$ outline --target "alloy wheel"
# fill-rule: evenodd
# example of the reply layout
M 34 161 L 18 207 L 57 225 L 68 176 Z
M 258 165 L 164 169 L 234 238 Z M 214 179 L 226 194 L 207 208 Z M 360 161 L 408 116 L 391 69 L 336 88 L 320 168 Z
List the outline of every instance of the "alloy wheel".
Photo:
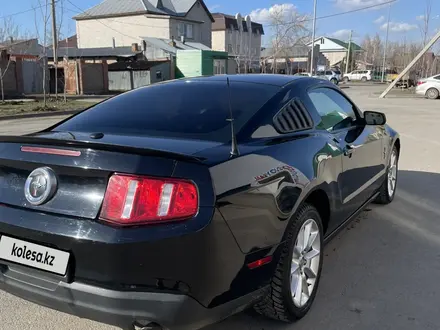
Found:
M 390 164 L 388 172 L 388 191 L 389 197 L 393 197 L 396 186 L 397 176 L 397 151 L 394 149 L 390 157 Z
M 312 295 L 317 280 L 320 263 L 321 243 L 319 227 L 315 220 L 311 219 L 307 219 L 302 225 L 297 236 L 293 250 L 291 268 L 291 293 L 295 307 L 301 308 L 305 306 Z

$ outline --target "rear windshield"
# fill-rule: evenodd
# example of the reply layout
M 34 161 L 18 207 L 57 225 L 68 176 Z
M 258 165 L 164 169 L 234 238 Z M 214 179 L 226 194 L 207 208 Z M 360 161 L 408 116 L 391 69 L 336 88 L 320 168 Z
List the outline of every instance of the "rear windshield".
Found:
M 340 75 L 341 73 L 339 70 L 335 70 L 334 72 L 335 74 Z
M 54 131 L 99 132 L 110 134 L 142 135 L 206 140 L 217 141 L 227 143 L 231 138 L 230 124 L 227 120 L 230 116 L 226 81 L 204 81 L 195 79 L 186 81 L 182 80 L 158 84 L 140 88 L 120 95 L 96 105 L 53 128 Z M 281 89 L 277 86 L 230 81 L 231 104 L 234 120 L 234 127 L 237 133 L 249 119 L 271 98 Z

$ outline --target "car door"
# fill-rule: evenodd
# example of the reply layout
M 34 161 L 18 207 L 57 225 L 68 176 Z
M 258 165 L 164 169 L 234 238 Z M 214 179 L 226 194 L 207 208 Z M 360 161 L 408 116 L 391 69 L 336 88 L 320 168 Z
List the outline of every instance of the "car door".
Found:
M 345 219 L 356 211 L 361 205 L 367 201 L 380 186 L 381 180 L 385 173 L 385 156 L 382 145 L 382 138 L 385 131 L 384 126 L 372 126 L 364 125 L 361 114 L 357 108 L 341 91 L 328 87 L 318 87 L 308 92 L 311 101 L 321 117 L 322 121 L 317 125 L 317 129 L 326 130 L 332 134 L 339 147 L 343 150 L 342 165 L 342 172 L 339 177 L 338 183 L 340 194 L 341 212 Z

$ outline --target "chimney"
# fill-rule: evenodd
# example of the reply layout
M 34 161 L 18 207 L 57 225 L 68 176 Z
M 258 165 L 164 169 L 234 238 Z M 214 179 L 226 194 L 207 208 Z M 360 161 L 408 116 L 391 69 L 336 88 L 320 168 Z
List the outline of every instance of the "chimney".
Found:
M 183 34 L 180 38 L 182 43 L 184 44 L 185 42 L 185 37 Z
M 137 52 L 139 50 L 138 47 L 138 43 L 132 43 L 131 48 L 132 52 Z
M 112 48 L 115 48 L 116 46 L 116 42 L 114 36 L 112 39 Z

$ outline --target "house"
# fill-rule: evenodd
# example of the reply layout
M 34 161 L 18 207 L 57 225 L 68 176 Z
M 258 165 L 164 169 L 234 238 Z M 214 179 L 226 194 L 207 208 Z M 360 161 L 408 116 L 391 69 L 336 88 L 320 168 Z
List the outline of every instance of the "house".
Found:
M 69 37 L 65 39 L 60 40 L 58 43 L 58 48 L 67 48 L 65 47 L 72 48 L 78 48 L 77 40 L 77 36 L 76 34 L 74 35 Z
M 57 90 L 60 93 L 64 92 L 64 87 L 67 94 L 107 94 L 111 89 L 111 82 L 109 82 L 109 73 L 112 63 L 121 63 L 118 67 L 117 71 L 122 71 L 121 65 L 128 67 L 132 62 L 145 60 L 142 49 L 136 44 L 130 47 L 119 47 L 81 48 L 67 47 L 61 47 L 57 49 Z M 50 93 L 55 92 L 55 70 L 53 50 L 47 49 L 47 57 L 49 62 L 50 82 Z
M 130 46 L 134 43 L 140 43 L 140 36 L 144 36 L 168 39 L 184 37 L 188 41 L 201 43 L 211 48 L 211 31 L 214 20 L 203 0 L 105 0 L 99 4 L 74 17 L 76 21 L 77 43 L 79 48 L 109 47 Z
M 214 13 L 213 16 L 215 21 L 212 26 L 212 49 L 218 51 L 226 51 L 229 55 L 235 59 L 240 68 L 240 72 L 244 72 L 244 66 L 251 70 L 258 71 L 260 64 L 261 41 L 264 34 L 264 30 L 262 24 L 250 21 L 250 18 L 241 19 L 241 15 L 237 14 L 236 17 L 220 13 Z
M 306 45 L 310 47 L 313 45 L 319 45 L 320 53 L 324 55 L 328 60 L 330 66 L 333 66 L 339 63 L 341 63 L 346 56 L 349 48 L 349 44 L 345 42 L 338 39 L 327 37 L 320 37 L 315 39 L 314 43 L 310 42 Z M 360 46 L 353 42 L 351 44 L 351 50 L 353 54 L 361 52 L 364 50 Z
M 283 49 L 277 52 L 272 47 L 265 48 L 263 47 L 261 51 L 261 71 L 265 73 L 268 72 L 293 74 L 300 72 L 309 71 L 310 69 L 311 50 L 308 46 L 299 44 L 286 49 Z M 327 66 L 328 62 L 324 55 L 317 52 L 314 55 L 316 65 L 322 65 Z
M 45 59 L 40 56 L 43 54 L 43 47 L 38 43 L 38 39 L 25 39 L 15 40 L 11 38 L 0 43 L 0 70 L 2 71 L 4 88 L 6 95 L 17 95 L 35 93 L 41 93 L 43 90 L 43 71 L 47 68 Z
M 43 52 L 43 47 L 38 43 L 38 39 L 34 38 L 35 39 L 25 39 L 15 40 L 11 37 L 10 39 L 2 42 L 0 42 L 0 50 L 7 50 L 8 54 L 14 58 L 27 59 L 35 59 L 39 57 Z

